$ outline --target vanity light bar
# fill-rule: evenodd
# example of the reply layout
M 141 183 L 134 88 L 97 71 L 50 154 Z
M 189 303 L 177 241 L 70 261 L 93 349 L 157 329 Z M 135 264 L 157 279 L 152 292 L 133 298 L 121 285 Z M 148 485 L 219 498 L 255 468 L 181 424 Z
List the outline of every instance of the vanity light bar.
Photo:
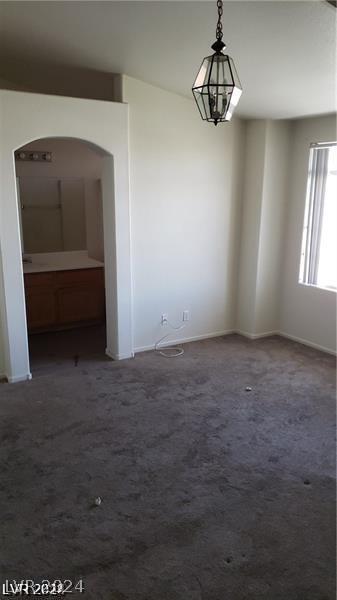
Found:
M 15 160 L 22 161 L 45 162 L 52 162 L 52 152 L 40 151 L 29 152 L 25 151 L 18 151 L 16 152 L 15 153 Z

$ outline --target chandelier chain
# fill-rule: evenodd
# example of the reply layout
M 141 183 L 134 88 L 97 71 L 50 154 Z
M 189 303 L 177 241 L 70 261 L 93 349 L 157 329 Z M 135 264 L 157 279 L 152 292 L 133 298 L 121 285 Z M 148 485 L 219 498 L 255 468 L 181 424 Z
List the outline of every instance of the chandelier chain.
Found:
M 218 20 L 216 30 L 216 39 L 221 40 L 222 40 L 223 34 L 222 18 L 223 12 L 223 0 L 217 0 L 218 18 Z

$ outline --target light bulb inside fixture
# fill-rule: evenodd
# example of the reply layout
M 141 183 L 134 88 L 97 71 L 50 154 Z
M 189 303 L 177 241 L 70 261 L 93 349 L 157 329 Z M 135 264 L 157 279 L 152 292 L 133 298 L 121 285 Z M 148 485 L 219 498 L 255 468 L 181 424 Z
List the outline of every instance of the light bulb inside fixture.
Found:
M 210 94 L 210 113 L 215 125 L 222 119 L 226 111 L 227 103 L 226 93 L 218 93 L 218 91 L 214 91 L 214 92 Z

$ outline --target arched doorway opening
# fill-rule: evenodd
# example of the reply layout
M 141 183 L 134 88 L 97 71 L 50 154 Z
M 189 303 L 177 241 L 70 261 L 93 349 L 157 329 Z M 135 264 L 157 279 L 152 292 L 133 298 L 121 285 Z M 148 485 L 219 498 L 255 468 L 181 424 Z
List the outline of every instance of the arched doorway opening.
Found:
M 105 291 L 102 181 L 105 153 L 99 148 L 81 140 L 70 138 L 43 138 L 25 145 L 15 152 L 16 179 L 25 297 L 30 365 L 33 376 L 57 370 L 104 360 L 106 356 L 106 304 Z
M 118 360 L 133 356 L 132 293 L 130 220 L 128 106 L 124 104 L 1 90 L 0 96 L 3 118 L 0 142 L 1 165 L 0 174 L 0 333 L 0 350 L 3 373 L 11 383 L 31 378 L 29 361 L 19 217 L 18 210 L 15 168 L 15 152 L 34 140 L 46 138 L 73 138 L 91 144 L 103 152 L 102 190 L 104 239 L 107 346 L 106 353 L 111 357 Z

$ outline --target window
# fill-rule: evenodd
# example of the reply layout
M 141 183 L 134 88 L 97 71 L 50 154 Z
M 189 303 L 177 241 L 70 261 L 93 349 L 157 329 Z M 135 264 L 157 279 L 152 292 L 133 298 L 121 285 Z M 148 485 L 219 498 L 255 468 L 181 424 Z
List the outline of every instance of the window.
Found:
M 307 192 L 301 258 L 299 282 L 325 288 L 337 289 L 337 150 L 337 142 L 332 143 L 312 144 L 310 150 Z

